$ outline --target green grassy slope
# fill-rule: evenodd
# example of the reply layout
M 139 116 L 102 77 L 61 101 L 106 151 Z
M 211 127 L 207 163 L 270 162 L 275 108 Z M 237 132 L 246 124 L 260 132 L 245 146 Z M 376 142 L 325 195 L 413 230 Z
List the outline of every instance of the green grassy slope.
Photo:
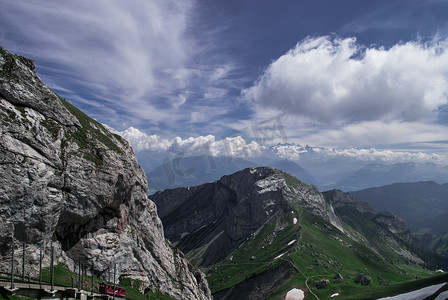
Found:
M 291 210 L 281 212 L 269 220 L 262 229 L 255 234 L 224 260 L 207 270 L 208 278 L 212 293 L 230 289 L 246 280 L 275 267 L 282 262 L 287 261 L 295 273 L 294 277 L 271 294 L 270 299 L 283 299 L 287 291 L 294 287 L 301 288 L 307 294 L 315 293 L 320 299 L 327 299 L 334 293 L 340 293 L 339 299 L 369 299 L 403 290 L 412 287 L 414 283 L 407 284 L 403 283 L 432 276 L 435 272 L 425 269 L 402 258 L 398 254 L 381 242 L 380 234 L 384 234 L 377 224 L 368 220 L 355 211 L 345 212 L 352 217 L 353 224 L 343 224 L 347 228 L 360 222 L 366 225 L 361 228 L 357 228 L 360 236 L 375 247 L 375 251 L 364 243 L 358 243 L 321 218 L 308 212 L 296 204 L 291 202 L 290 206 Z M 354 278 L 360 274 L 365 274 L 372 280 L 369 286 L 362 286 L 354 282 Z M 317 290 L 315 283 L 321 279 L 328 279 L 331 283 L 324 289 Z M 341 283 L 334 283 L 334 274 L 341 274 L 344 278 Z M 298 219 L 297 224 L 293 222 L 294 218 Z
M 166 294 L 156 292 L 154 293 L 141 293 L 138 289 L 141 283 L 139 280 L 135 280 L 128 278 L 120 278 L 117 284 L 118 285 L 126 289 L 126 295 L 125 299 L 142 300 L 154 299 L 167 300 L 174 299 Z M 54 284 L 57 286 L 61 286 L 72 287 L 72 279 L 75 286 L 77 286 L 79 277 L 78 273 L 68 270 L 64 265 L 59 264 L 54 267 Z M 83 275 L 82 288 L 84 290 L 91 291 L 92 285 L 92 276 Z M 50 268 L 44 268 L 42 271 L 42 282 L 49 284 L 51 279 Z M 93 277 L 94 292 L 98 292 L 99 283 L 105 281 L 102 279 L 97 277 Z M 0 294 L 0 299 L 29 299 L 29 298 L 18 296 L 8 296 L 8 298 L 3 298 Z M 31 278 L 31 283 L 39 283 L 39 278 Z

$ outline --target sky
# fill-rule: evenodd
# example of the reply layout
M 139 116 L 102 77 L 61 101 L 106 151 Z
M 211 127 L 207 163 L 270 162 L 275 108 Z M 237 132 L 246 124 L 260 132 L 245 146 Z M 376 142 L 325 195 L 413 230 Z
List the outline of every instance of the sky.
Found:
M 51 88 L 92 117 L 120 133 L 130 141 L 136 151 L 148 150 L 157 152 L 205 150 L 212 155 L 221 155 L 230 149 L 233 154 L 244 156 L 261 155 L 267 148 L 279 144 L 283 157 L 296 159 L 305 144 L 349 155 L 385 157 L 395 159 L 431 161 L 448 165 L 448 0 L 387 0 L 383 1 L 333 0 L 294 1 L 242 0 L 182 0 L 95 0 L 58 1 L 54 0 L 0 0 L 0 45 L 13 52 L 36 60 L 36 72 Z

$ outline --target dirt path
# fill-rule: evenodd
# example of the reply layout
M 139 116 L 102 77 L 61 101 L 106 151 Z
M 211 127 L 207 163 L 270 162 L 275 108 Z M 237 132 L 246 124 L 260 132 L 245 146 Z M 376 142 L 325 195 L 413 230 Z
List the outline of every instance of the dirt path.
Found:
M 322 276 L 320 275 L 316 275 L 308 277 L 293 263 L 289 257 L 288 258 L 290 259 L 284 259 L 284 260 L 289 262 L 304 278 L 306 278 L 305 284 L 309 292 L 318 300 L 320 300 L 320 299 L 311 289 L 308 284 L 308 282 L 309 278 L 318 276 Z

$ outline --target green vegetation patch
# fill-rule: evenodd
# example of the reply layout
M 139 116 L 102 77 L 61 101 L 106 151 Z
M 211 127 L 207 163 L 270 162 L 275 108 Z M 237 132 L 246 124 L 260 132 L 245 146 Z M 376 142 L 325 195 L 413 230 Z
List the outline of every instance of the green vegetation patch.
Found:
M 297 188 L 302 184 L 304 184 L 295 177 L 292 175 L 286 172 L 282 172 L 286 183 L 287 185 L 292 187 Z
M 304 287 L 306 281 L 313 292 L 321 299 L 325 299 L 335 293 L 339 293 L 341 299 L 371 299 L 369 295 L 379 290 L 386 292 L 380 295 L 387 295 L 387 287 L 418 278 L 431 276 L 435 273 L 417 265 L 397 264 L 391 263 L 396 254 L 391 251 L 384 251 L 383 255 L 379 255 L 363 244 L 358 243 L 352 240 L 321 218 L 292 203 L 291 205 L 299 212 L 299 218 L 302 229 L 302 237 L 299 242 L 297 251 L 290 255 L 291 260 L 300 272 L 287 284 L 275 294 L 280 295 L 287 292 L 290 288 L 298 286 Z M 373 281 L 367 286 L 363 286 L 354 282 L 354 278 L 360 274 L 365 274 Z M 324 289 L 317 289 L 314 284 L 321 279 L 328 279 L 331 283 Z M 367 224 L 367 229 L 361 230 L 369 234 L 374 233 L 373 224 Z M 336 283 L 333 278 L 335 274 L 341 274 L 344 280 L 340 283 Z
M 228 289 L 275 266 L 282 261 L 288 261 L 297 272 L 289 282 L 270 295 L 269 299 L 284 299 L 286 292 L 293 288 L 299 288 L 305 291 L 307 297 L 314 298 L 311 292 L 321 299 L 328 299 L 333 293 L 340 293 L 339 299 L 374 299 L 384 296 L 406 292 L 417 286 L 423 286 L 431 284 L 439 277 L 431 277 L 437 273 L 415 264 L 411 264 L 385 245 L 381 245 L 381 240 L 378 235 L 385 234 L 381 225 L 350 209 L 344 212 L 345 227 L 350 229 L 350 225 L 357 230 L 359 237 L 369 242 L 358 243 L 320 217 L 309 212 L 296 203 L 289 201 L 290 211 L 286 211 L 271 218 L 259 232 L 248 240 L 238 249 L 231 254 L 223 261 L 208 269 L 208 279 L 212 293 Z M 372 280 L 368 286 L 364 286 L 354 281 L 355 277 L 363 273 Z M 327 279 L 331 282 L 325 289 L 317 289 L 315 285 L 320 279 Z M 339 283 L 333 278 L 337 274 L 342 275 L 343 280 Z M 298 220 L 298 224 L 293 224 L 292 220 L 295 216 Z M 279 255 L 285 253 L 281 258 L 273 259 Z M 289 246 L 291 240 L 297 240 Z M 374 251 L 371 246 L 379 248 Z
M 117 145 L 117 141 L 124 144 L 122 139 L 117 137 L 118 135 L 111 134 L 102 124 L 91 118 L 76 107 L 64 99 L 59 97 L 60 100 L 69 112 L 73 114 L 77 118 L 81 125 L 82 126 L 73 132 L 66 132 L 65 138 L 70 141 L 76 142 L 81 149 L 86 151 L 83 156 L 84 158 L 93 162 L 98 166 L 102 166 L 102 149 L 95 148 L 94 140 L 97 140 L 106 146 L 110 150 L 123 154 L 123 152 Z
M 16 56 L 10 53 L 6 50 L 1 47 L 0 48 L 0 55 L 4 58 L 5 62 L 2 67 L 0 71 L 0 83 L 1 83 L 9 81 L 18 81 L 18 78 L 15 72 L 18 68 L 18 66 L 16 62 Z
M 166 300 L 172 300 L 173 298 L 160 292 L 148 293 L 142 294 L 139 290 L 142 283 L 141 281 L 128 278 L 120 278 L 118 285 L 126 289 L 126 299 L 141 300 L 155 299 Z M 76 288 L 79 283 L 79 273 L 71 271 L 61 264 L 59 264 L 54 267 L 54 286 L 61 286 L 72 287 L 72 282 Z M 82 288 L 84 290 L 91 291 L 92 287 L 92 276 L 83 275 Z M 44 268 L 42 271 L 42 282 L 49 284 L 51 279 L 50 268 Z M 99 290 L 99 284 L 105 281 L 97 277 L 93 277 L 93 291 L 98 294 Z M 8 297 L 8 299 L 27 299 L 29 298 L 16 296 L 17 297 Z M 38 283 L 39 278 L 32 278 L 31 282 Z M 5 299 L 0 296 L 0 299 Z
M 173 300 L 174 298 L 159 292 L 141 294 L 143 293 L 139 292 L 139 287 L 141 286 L 142 282 L 139 280 L 137 280 L 129 278 L 121 278 L 119 284 L 120 286 L 125 288 L 126 290 L 126 299 L 143 300 L 154 299 L 154 300 L 158 299 L 163 300 Z
M 54 142 L 58 137 L 59 132 L 61 129 L 61 125 L 52 119 L 47 117 L 41 123 L 41 125 L 45 127 L 50 133 L 52 135 Z
M 446 283 L 448 280 L 448 274 L 446 274 L 415 280 L 407 281 L 399 283 L 394 284 L 389 286 L 381 286 L 374 288 L 357 289 L 340 295 L 344 297 L 340 299 L 355 300 L 359 300 L 376 299 L 405 293 L 420 289 L 429 286 L 442 283 Z
M 262 228 L 258 233 L 247 240 L 240 248 L 236 250 L 223 261 L 209 268 L 207 277 L 212 293 L 214 293 L 231 287 L 278 265 L 280 258 L 275 258 L 293 248 L 295 243 L 288 244 L 293 240 L 297 240 L 300 235 L 300 226 L 297 224 L 293 224 L 293 219 L 295 215 L 289 211 L 273 216 Z

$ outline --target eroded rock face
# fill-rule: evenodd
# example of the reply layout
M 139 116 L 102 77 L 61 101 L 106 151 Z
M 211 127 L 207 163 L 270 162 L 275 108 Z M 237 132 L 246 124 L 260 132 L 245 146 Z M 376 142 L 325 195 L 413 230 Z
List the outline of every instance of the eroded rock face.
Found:
M 265 168 L 261 169 L 246 169 L 229 176 L 223 176 L 220 181 L 189 188 L 179 188 L 156 193 L 150 197 L 157 205 L 159 214 L 164 223 L 165 234 L 172 242 L 177 243 L 179 248 L 185 252 L 198 248 L 202 248 L 198 256 L 201 261 L 200 265 L 210 265 L 215 263 L 226 256 L 237 247 L 251 234 L 259 228 L 278 210 L 286 205 L 286 199 L 283 194 L 282 189 L 284 182 L 279 172 L 272 169 Z M 201 245 L 192 245 L 199 241 Z
M 42 245 L 47 247 L 52 240 L 56 248 L 55 255 L 57 263 L 63 263 L 72 269 L 75 262 L 80 260 L 92 264 L 98 276 L 103 276 L 112 263 L 118 263 L 118 275 L 135 278 L 144 282 L 141 288 L 150 291 L 158 290 L 180 299 L 211 299 L 205 276 L 190 265 L 179 251 L 175 250 L 166 243 L 161 222 L 157 215 L 155 204 L 146 197 L 148 191 L 146 177 L 137 162 L 132 149 L 126 141 L 111 133 L 99 123 L 88 117 L 65 100 L 60 98 L 34 74 L 34 62 L 18 56 L 12 55 L 0 47 L 0 237 L 0 250 L 2 257 L 2 268 L 8 269 L 13 235 L 16 248 L 26 242 L 27 262 L 32 272 L 38 270 L 31 265 L 38 260 L 38 248 Z M 43 263 L 48 262 L 48 251 Z
M 387 226 L 388 230 L 393 233 L 399 235 L 407 237 L 410 233 L 407 227 L 405 222 L 401 219 L 390 213 L 385 211 L 378 211 L 372 208 L 369 204 L 358 197 L 348 193 L 343 192 L 339 190 L 333 190 L 322 193 L 326 200 L 335 209 L 342 207 L 352 207 L 363 214 L 367 215 L 378 223 Z
M 150 197 L 157 205 L 159 215 L 163 221 L 166 236 L 191 258 L 197 265 L 208 266 L 214 264 L 224 258 L 267 222 L 273 215 L 280 211 L 289 210 L 288 201 L 294 202 L 329 221 L 333 221 L 337 226 L 339 221 L 331 209 L 327 208 L 323 197 L 314 186 L 310 186 L 300 182 L 291 175 L 272 168 L 262 167 L 258 168 L 248 168 L 230 175 L 224 176 L 216 182 L 188 188 L 179 188 L 156 193 Z

